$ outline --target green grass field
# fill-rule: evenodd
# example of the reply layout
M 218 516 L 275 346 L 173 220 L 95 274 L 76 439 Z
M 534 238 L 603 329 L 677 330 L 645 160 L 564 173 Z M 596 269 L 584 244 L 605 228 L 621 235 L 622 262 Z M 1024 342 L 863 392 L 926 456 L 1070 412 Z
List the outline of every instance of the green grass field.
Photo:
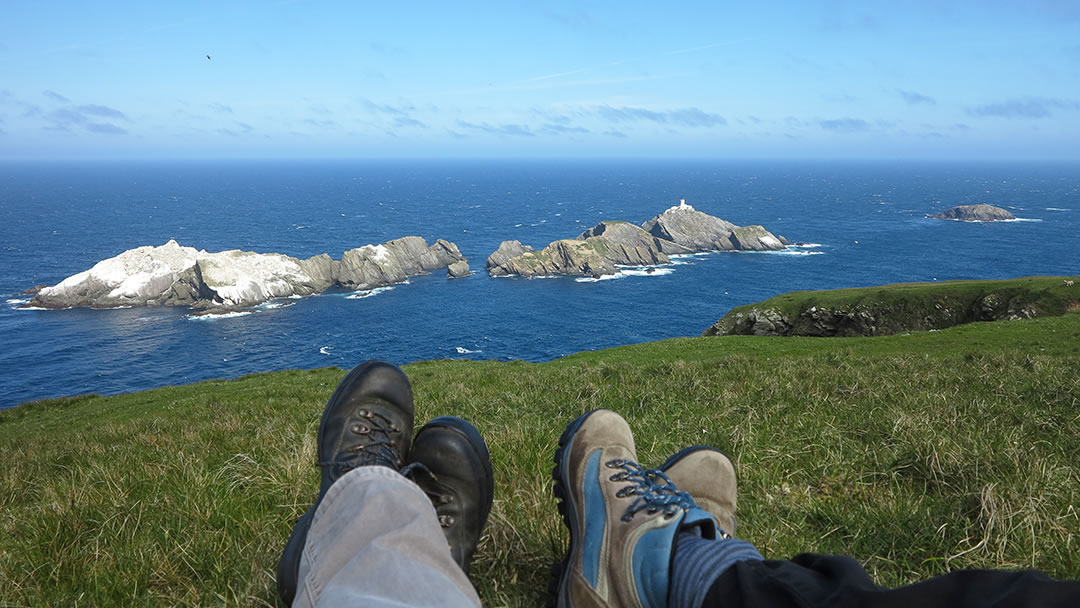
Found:
M 740 536 L 756 544 L 767 558 L 785 558 L 804 551 L 850 554 L 860 560 L 881 583 L 893 586 L 964 567 L 1039 568 L 1058 578 L 1080 578 L 1080 312 L 1057 317 L 959 326 L 943 331 L 870 338 L 684 338 L 575 355 L 547 363 L 434 361 L 408 365 L 416 394 L 417 426 L 437 415 L 458 415 L 473 421 L 490 443 L 496 478 L 496 501 L 473 570 L 473 580 L 489 606 L 536 606 L 544 603 L 549 564 L 564 554 L 566 538 L 551 495 L 551 456 L 565 424 L 590 408 L 612 408 L 625 416 L 636 433 L 640 461 L 654 467 L 682 446 L 703 443 L 722 448 L 735 460 L 740 482 Z M 316 497 L 318 482 L 314 437 L 322 407 L 345 371 L 335 368 L 271 373 L 110 397 L 88 396 L 38 402 L 0 412 L 0 606 L 89 605 L 278 605 L 273 585 L 277 558 L 294 521 Z

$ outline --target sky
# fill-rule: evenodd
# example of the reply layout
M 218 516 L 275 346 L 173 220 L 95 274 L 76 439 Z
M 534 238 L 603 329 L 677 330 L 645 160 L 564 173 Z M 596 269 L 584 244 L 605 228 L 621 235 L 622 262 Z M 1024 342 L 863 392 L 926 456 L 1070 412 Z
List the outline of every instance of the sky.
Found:
M 0 159 L 435 158 L 503 157 L 542 158 L 901 159 L 1080 160 L 1080 0 L 956 1 L 636 2 L 469 2 L 287 0 L 275 2 L 159 2 L 3 0 L 0 27 Z

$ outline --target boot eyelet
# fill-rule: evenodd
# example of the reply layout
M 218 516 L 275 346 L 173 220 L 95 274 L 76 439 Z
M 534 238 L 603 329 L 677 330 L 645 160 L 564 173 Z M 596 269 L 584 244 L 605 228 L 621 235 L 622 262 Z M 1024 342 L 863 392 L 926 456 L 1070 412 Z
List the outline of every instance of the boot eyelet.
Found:
M 371 428 L 365 425 L 358 424 L 354 424 L 350 430 L 355 434 L 362 435 L 370 433 Z

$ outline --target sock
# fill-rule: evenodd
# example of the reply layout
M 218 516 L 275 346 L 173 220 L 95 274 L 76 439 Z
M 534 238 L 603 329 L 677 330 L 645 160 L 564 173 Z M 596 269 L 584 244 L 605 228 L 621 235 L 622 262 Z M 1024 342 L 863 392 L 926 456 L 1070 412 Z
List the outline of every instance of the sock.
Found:
M 676 547 L 672 561 L 672 570 L 668 598 L 668 608 L 700 608 L 712 584 L 721 574 L 738 561 L 764 559 L 753 545 L 745 541 L 733 538 L 712 540 L 703 538 L 692 528 L 680 532 L 676 540 Z

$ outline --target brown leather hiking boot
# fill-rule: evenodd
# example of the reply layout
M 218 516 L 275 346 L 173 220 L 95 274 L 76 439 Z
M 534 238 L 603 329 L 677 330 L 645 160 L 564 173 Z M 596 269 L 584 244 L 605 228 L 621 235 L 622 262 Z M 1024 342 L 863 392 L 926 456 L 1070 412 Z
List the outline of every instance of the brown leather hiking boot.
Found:
M 554 490 L 564 522 L 570 531 L 570 546 L 565 560 L 556 567 L 555 605 L 562 607 L 633 607 L 666 605 L 672 556 L 676 536 L 682 528 L 697 526 L 704 538 L 716 538 L 716 523 L 709 514 L 697 507 L 689 494 L 678 490 L 661 471 L 645 469 L 638 464 L 633 437 L 628 425 L 616 412 L 595 409 L 572 422 L 563 433 L 555 455 Z
M 414 437 L 408 463 L 401 473 L 414 482 L 427 494 L 433 505 L 450 547 L 452 556 L 465 573 L 469 572 L 472 557 L 479 543 L 493 501 L 494 481 L 489 451 L 479 431 L 469 422 L 457 417 L 438 417 L 426 423 Z
M 317 501 L 298 521 L 286 545 L 278 565 L 277 584 L 279 594 L 286 605 L 291 605 L 297 589 L 300 560 L 313 514 L 331 485 L 348 471 L 361 466 L 385 466 L 398 471 L 404 466 L 404 455 L 408 453 L 412 432 L 414 412 L 412 390 L 407 377 L 400 369 L 384 361 L 369 361 L 354 368 L 339 384 L 324 409 L 317 435 L 317 456 L 322 475 Z
M 734 537 L 736 533 L 736 510 L 737 488 L 734 466 L 730 459 L 720 450 L 707 446 L 697 445 L 685 448 L 672 455 L 660 468 L 671 480 L 675 485 L 692 496 L 697 505 L 714 517 L 725 536 Z

